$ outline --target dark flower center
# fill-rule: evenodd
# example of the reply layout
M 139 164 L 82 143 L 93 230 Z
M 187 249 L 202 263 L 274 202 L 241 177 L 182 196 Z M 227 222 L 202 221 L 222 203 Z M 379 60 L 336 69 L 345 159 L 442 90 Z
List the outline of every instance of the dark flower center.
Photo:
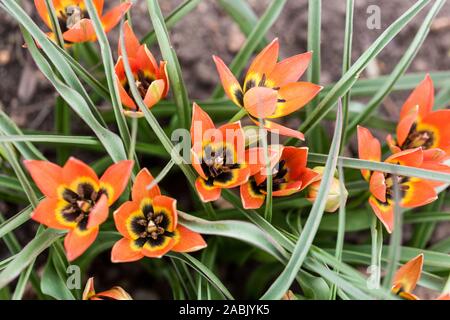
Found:
M 409 180 L 409 177 L 400 176 L 396 176 L 391 174 L 385 174 L 386 194 L 386 203 L 388 199 L 392 199 L 392 201 L 395 197 L 395 184 L 397 184 L 399 193 L 398 198 L 399 196 L 399 199 L 403 198 L 406 192 L 409 188 L 410 187 L 406 184 Z M 396 178 L 396 183 L 395 181 Z
M 155 78 L 151 76 L 144 73 L 143 71 L 139 70 L 134 74 L 135 80 L 135 84 L 140 95 L 142 99 L 144 99 L 150 86 L 155 79 Z M 127 93 L 131 98 L 133 97 L 129 83 L 127 79 L 126 79 L 123 84 L 124 88 Z
M 60 27 L 62 33 L 64 33 L 75 25 L 82 19 L 89 16 L 86 10 L 82 10 L 79 6 L 73 5 L 71 5 L 66 7 L 64 11 L 62 10 L 59 11 L 58 20 Z
M 101 189 L 97 192 L 92 185 L 88 183 L 80 183 L 77 188 L 76 192 L 70 189 L 66 188 L 63 193 L 63 199 L 69 203 L 63 208 L 62 213 L 64 219 L 70 222 L 76 222 L 78 227 L 82 230 L 85 230 L 87 225 L 89 215 L 92 209 L 103 194 L 107 194 L 105 189 Z
M 210 145 L 207 145 L 204 150 L 204 154 L 203 159 L 201 166 L 207 177 L 216 178 L 223 174 L 231 173 L 231 170 L 239 168 L 239 164 L 235 163 L 233 157 L 233 152 L 226 147 L 215 149 Z
M 286 176 L 288 172 L 285 160 L 281 160 L 278 164 L 278 165 L 273 168 L 272 173 L 272 182 L 273 188 L 271 190 L 276 191 L 281 189 L 281 185 L 287 182 Z M 264 193 L 267 189 L 267 179 L 257 186 L 257 187 L 260 192 L 264 191 Z
M 169 226 L 169 219 L 166 214 L 162 212 L 158 213 L 155 213 L 151 205 L 146 205 L 142 210 L 144 217 L 137 218 L 133 220 L 132 225 L 133 230 L 140 238 L 136 240 L 142 247 L 147 241 L 152 246 L 158 245 L 163 242 L 165 237 L 172 237 L 174 236 L 173 232 L 167 230 Z
M 417 127 L 415 123 L 411 128 L 406 140 L 405 141 L 402 147 L 403 150 L 421 147 L 424 149 L 429 149 L 433 145 L 435 137 L 434 136 L 434 132 L 425 130 L 417 131 Z

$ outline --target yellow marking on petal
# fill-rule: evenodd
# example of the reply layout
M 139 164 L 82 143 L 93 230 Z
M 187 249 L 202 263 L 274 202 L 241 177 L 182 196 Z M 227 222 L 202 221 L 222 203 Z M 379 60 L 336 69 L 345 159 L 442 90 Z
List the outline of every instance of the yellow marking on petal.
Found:
M 148 240 L 146 243 L 145 243 L 143 248 L 149 251 L 158 251 L 163 249 L 171 242 L 171 238 L 169 237 L 164 237 L 163 241 L 159 245 L 155 246 L 152 246 Z
M 125 223 L 127 231 L 131 235 L 133 240 L 137 239 L 141 236 L 138 234 L 136 234 L 132 228 L 132 224 L 133 220 L 138 219 L 145 218 L 143 214 L 140 210 L 137 210 L 130 214 L 130 216 L 126 219 L 126 223 Z
M 77 222 L 75 221 L 67 221 L 63 216 L 62 211 L 68 204 L 68 202 L 63 199 L 59 199 L 58 202 L 55 212 L 57 221 L 62 225 L 66 226 L 69 228 L 74 228 L 77 226 Z
M 420 131 L 418 132 L 425 131 L 432 132 L 433 134 L 433 141 L 432 145 L 428 146 L 427 146 L 426 150 L 427 149 L 437 148 L 439 144 L 440 139 L 439 130 L 435 127 L 431 125 L 419 122 L 418 122 L 416 127 L 416 131 Z
M 108 197 L 108 204 L 111 205 L 112 203 L 112 199 L 114 199 L 114 196 L 115 192 L 113 187 L 108 183 L 102 182 L 101 180 L 100 184 L 100 188 L 105 190 Z
M 79 177 L 72 182 L 69 186 L 69 189 L 75 192 L 77 192 L 79 184 L 91 184 L 89 185 L 93 186 L 94 190 L 98 192 L 99 188 L 99 187 L 98 183 L 91 178 L 89 177 L 81 176 L 83 177 Z

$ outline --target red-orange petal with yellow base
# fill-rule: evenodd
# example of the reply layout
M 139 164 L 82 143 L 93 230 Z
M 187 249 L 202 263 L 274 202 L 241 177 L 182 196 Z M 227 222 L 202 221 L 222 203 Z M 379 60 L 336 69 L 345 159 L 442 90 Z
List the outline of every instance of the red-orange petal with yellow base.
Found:
M 151 108 L 158 103 L 161 99 L 164 91 L 164 87 L 165 85 L 164 80 L 160 79 L 159 79 L 152 82 L 147 90 L 146 94 L 144 98 L 144 104 L 149 108 Z
M 392 136 L 391 134 L 388 134 L 386 138 L 386 142 L 390 149 L 391 153 L 396 153 L 401 151 L 401 147 L 400 149 L 397 145 L 397 142 L 395 140 Z
M 268 76 L 269 81 L 271 81 L 275 87 L 281 87 L 289 83 L 298 81 L 307 69 L 312 57 L 312 52 L 305 52 L 307 53 L 298 54 L 291 57 L 285 59 L 277 63 L 270 74 Z
M 417 107 L 418 105 L 419 111 L 418 115 L 420 120 L 422 118 L 426 115 L 432 110 L 434 103 L 434 86 L 431 78 L 428 73 L 425 78 L 412 92 L 402 107 L 400 115 L 400 119 L 401 119 L 408 115 L 411 109 Z
M 73 43 L 78 43 L 94 41 L 97 39 L 94 26 L 92 20 L 88 19 L 82 19 L 68 30 L 63 33 L 64 40 Z
M 51 228 L 61 230 L 66 230 L 70 228 L 64 225 L 60 222 L 59 222 L 57 218 L 56 211 L 59 205 L 58 206 L 60 200 L 56 198 L 44 198 L 33 211 L 31 215 L 31 218 L 36 221 Z
M 147 47 L 146 45 L 141 45 L 138 49 L 136 53 L 136 59 L 139 66 L 139 69 L 147 72 L 151 75 L 156 78 L 159 78 L 159 68 L 155 58 L 151 52 Z
M 413 125 L 417 122 L 418 118 L 418 114 L 419 110 L 417 105 L 414 107 L 410 108 L 409 114 L 405 115 L 404 117 L 399 120 L 396 130 L 398 145 L 401 147 L 407 138 Z
M 140 211 L 139 202 L 137 201 L 127 201 L 122 204 L 113 214 L 115 225 L 117 229 L 122 235 L 124 237 L 129 239 L 133 239 L 136 237 L 130 233 L 127 224 L 130 216 Z
M 290 181 L 283 185 L 283 187 L 279 190 L 273 191 L 272 194 L 273 196 L 278 197 L 288 196 L 298 192 L 302 189 L 302 184 L 303 184 L 301 180 L 297 180 L 299 181 Z
M 277 91 L 271 88 L 261 87 L 253 87 L 245 93 L 244 98 L 244 106 L 249 114 L 256 118 L 265 118 L 273 115 L 277 106 Z
M 70 157 L 63 167 L 62 174 L 63 172 L 63 179 L 65 184 L 69 185 L 76 180 L 81 177 L 90 179 L 96 183 L 100 182 L 94 170 L 82 161 L 73 157 Z
M 96 203 L 89 214 L 87 226 L 88 230 L 89 229 L 99 226 L 107 220 L 109 212 L 108 198 L 104 193 Z
M 374 138 L 370 131 L 362 126 L 358 126 L 357 130 L 358 150 L 359 158 L 363 160 L 367 160 L 379 162 L 381 161 L 381 145 L 378 139 Z M 365 180 L 369 181 L 370 175 L 370 170 L 360 170 Z
M 230 171 L 232 175 L 232 179 L 229 181 L 224 182 L 220 182 L 217 178 L 214 181 L 214 186 L 221 188 L 225 188 L 228 189 L 233 188 L 239 186 L 248 181 L 248 180 L 250 176 L 250 169 L 246 166 L 243 167 L 238 169 L 234 169 L 230 170 Z
M 106 33 L 108 32 L 117 25 L 125 14 L 130 8 L 132 5 L 132 3 L 127 1 L 120 4 L 112 9 L 100 18 L 104 29 Z
M 95 240 L 98 234 L 99 229 L 97 227 L 81 232 L 76 228 L 70 231 L 66 236 L 64 241 L 64 245 L 66 253 L 67 258 L 69 261 L 73 261 L 84 253 Z
M 193 106 L 192 119 L 190 131 L 193 146 L 197 146 L 201 147 L 204 135 L 207 130 L 215 129 L 215 125 L 207 113 L 198 105 L 194 101 Z M 199 150 L 194 150 L 197 151 Z
M 108 199 L 110 205 L 116 201 L 120 196 L 123 192 L 128 184 L 134 164 L 134 161 L 130 160 L 123 160 L 110 166 L 104 173 L 100 179 L 100 185 L 107 188 L 108 194 Z
M 147 243 L 144 246 L 141 250 L 142 254 L 147 257 L 152 258 L 160 258 L 170 251 L 173 247 L 177 241 L 173 238 L 168 238 L 167 236 L 164 240 L 163 244 L 157 246 L 156 248 L 152 247 Z
M 258 147 L 250 148 L 245 151 L 245 162 L 250 170 L 250 177 L 258 173 L 264 174 L 267 169 L 266 158 L 266 153 L 265 148 Z M 268 148 L 268 153 L 267 155 L 270 162 L 270 168 L 274 168 L 279 161 L 284 147 L 281 145 L 269 145 Z M 261 183 L 262 181 L 258 182 Z
M 272 42 L 267 45 L 254 59 L 251 64 L 247 72 L 244 82 L 244 89 L 245 91 L 245 86 L 248 81 L 256 77 L 257 82 L 261 79 L 263 74 L 267 77 L 272 71 L 277 63 L 279 51 L 279 45 L 278 38 L 275 38 Z
M 405 150 L 404 150 L 388 157 L 385 161 L 387 163 L 397 164 L 407 166 L 416 167 L 420 167 L 423 163 L 423 151 L 421 147 L 418 148 Z
M 416 178 L 412 178 L 405 184 L 409 187 L 405 192 L 404 196 L 401 201 L 401 206 L 407 208 L 413 208 L 425 205 L 430 203 L 436 200 L 438 196 L 437 195 L 436 191 L 432 185 L 427 181 Z
M 290 114 L 302 108 L 313 99 L 314 99 L 323 88 L 324 87 L 308 82 L 295 82 L 284 85 L 278 91 L 278 101 L 275 112 L 267 118 L 277 118 L 285 116 Z
M 384 173 L 380 172 L 373 172 L 373 173 L 370 178 L 370 182 L 369 187 L 371 194 L 375 196 L 376 198 L 382 202 L 386 202 L 386 190 L 387 190 Z
M 196 172 L 204 179 L 207 179 L 207 177 L 202 167 L 202 160 L 197 153 L 195 153 L 193 149 L 190 150 L 191 156 L 191 164 Z
M 192 252 L 200 250 L 206 247 L 207 245 L 203 238 L 200 234 L 180 225 L 179 224 L 176 231 L 178 234 L 178 242 L 173 246 L 171 250 L 177 252 Z
M 48 197 L 58 197 L 58 187 L 64 183 L 63 176 L 63 169 L 59 166 L 55 164 L 48 161 L 36 160 L 24 160 L 24 164 L 34 181 L 37 186 L 44 195 Z
M 424 255 L 420 254 L 409 261 L 397 270 L 394 276 L 393 282 L 393 286 L 401 286 L 402 290 L 408 293 L 410 293 L 415 289 L 416 285 L 420 278 L 422 270 L 423 265 Z
M 436 140 L 437 141 L 433 143 L 433 147 L 441 149 L 450 155 L 450 110 L 438 110 L 428 114 L 422 119 L 420 123 L 420 127 L 424 126 L 424 129 L 430 128 L 431 129 Z
M 140 202 L 144 198 L 148 198 L 152 199 L 157 196 L 161 195 L 160 189 L 158 185 L 154 183 L 154 178 L 150 172 L 147 168 L 143 168 L 138 174 L 133 185 L 132 190 L 132 197 L 133 201 Z M 151 184 L 153 185 L 151 189 L 147 189 Z
M 240 186 L 240 195 L 244 210 L 245 209 L 257 209 L 261 207 L 264 203 L 265 199 L 265 194 L 260 194 L 256 193 L 253 189 L 250 181 L 246 183 L 245 183 Z
M 384 204 L 382 203 L 373 196 L 372 196 L 370 197 L 369 198 L 369 203 L 371 206 L 374 212 L 378 218 L 383 224 L 388 232 L 388 233 L 392 233 L 392 231 L 394 227 L 394 203 L 390 202 Z
M 114 263 L 133 262 L 142 259 L 144 256 L 140 250 L 134 250 L 132 246 L 132 240 L 124 238 L 122 238 L 114 244 L 111 253 L 111 261 Z
M 243 95 L 243 91 L 238 81 L 220 57 L 213 55 L 213 59 L 215 63 L 217 71 L 218 71 L 221 82 L 225 92 L 230 99 L 238 106 L 243 107 L 242 102 Z
M 203 202 L 207 202 L 214 201 L 220 198 L 221 193 L 221 189 L 217 187 L 213 186 L 210 186 L 206 185 L 206 180 L 200 177 L 199 176 L 196 180 L 195 185 L 198 193 L 200 197 Z

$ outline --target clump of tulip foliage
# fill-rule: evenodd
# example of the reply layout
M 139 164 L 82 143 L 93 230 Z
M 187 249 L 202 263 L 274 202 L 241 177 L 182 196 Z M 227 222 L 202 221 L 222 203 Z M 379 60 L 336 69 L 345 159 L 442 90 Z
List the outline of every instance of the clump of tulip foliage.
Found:
M 364 80 L 355 81 L 370 61 L 364 54 L 357 60 L 358 70 L 349 59 L 341 80 L 333 84 L 322 84 L 320 78 L 320 34 L 309 35 L 308 49 L 298 48 L 298 54 L 284 58 L 280 39 L 267 40 L 260 30 L 268 21 L 252 24 L 253 15 L 245 22 L 255 29 L 231 63 L 210 52 L 216 71 L 209 76 L 219 84 L 210 100 L 189 101 L 183 79 L 182 68 L 170 41 L 173 33 L 168 30 L 156 0 L 146 0 L 154 31 L 140 39 L 136 34 L 131 1 L 111 1 L 106 8 L 101 0 L 33 0 L 39 21 L 33 21 L 15 1 L 1 1 L 1 8 L 21 24 L 25 44 L 21 50 L 28 50 L 37 66 L 59 95 L 55 111 L 55 131 L 32 134 L 17 127 L 4 111 L 0 118 L 1 190 L 0 197 L 11 208 L 20 207 L 20 213 L 3 212 L 0 234 L 6 245 L 0 252 L 0 290 L 2 296 L 20 298 L 26 293 L 39 298 L 98 300 L 130 300 L 135 292 L 131 273 L 119 274 L 108 290 L 96 292 L 93 281 L 119 264 L 130 263 L 137 273 L 149 271 L 155 282 L 140 284 L 164 298 L 170 286 L 174 299 L 232 299 L 224 274 L 242 269 L 237 285 L 242 298 L 295 299 L 420 299 L 413 291 L 417 284 L 434 291 L 437 299 L 450 299 L 448 229 L 444 240 L 430 241 L 439 221 L 448 220 L 450 171 L 450 112 L 445 93 L 436 98 L 433 74 L 412 75 L 406 81 L 397 67 L 387 78 L 373 79 L 371 88 Z M 372 99 L 366 109 L 353 109 L 352 89 L 364 96 L 386 97 L 396 82 L 410 94 L 397 108 L 398 119 L 390 120 L 372 112 L 383 104 Z M 399 18 L 392 27 L 395 32 L 383 33 L 377 41 L 385 46 L 409 21 Z M 72 267 L 78 268 L 84 288 L 67 286 Z M 30 219 L 24 248 L 15 240 L 15 232 Z M 274 1 L 265 14 L 276 16 L 284 1 Z M 85 123 L 84 137 L 70 133 L 76 123 Z M 176 20 L 188 14 L 191 9 L 183 3 L 177 10 Z M 414 16 L 423 9 L 419 0 L 407 13 Z M 107 40 L 117 36 L 118 50 L 112 50 Z M 433 19 L 439 9 L 437 3 L 425 19 Z M 375 57 L 379 52 L 379 45 L 367 49 Z M 403 231 L 412 227 L 412 238 L 403 237 Z M 40 254 L 47 259 L 44 265 L 35 260 Z M 99 103 L 112 106 L 107 110 L 97 108 Z M 427 32 L 425 21 L 417 36 Z M 346 50 L 351 50 L 351 42 L 346 41 Z

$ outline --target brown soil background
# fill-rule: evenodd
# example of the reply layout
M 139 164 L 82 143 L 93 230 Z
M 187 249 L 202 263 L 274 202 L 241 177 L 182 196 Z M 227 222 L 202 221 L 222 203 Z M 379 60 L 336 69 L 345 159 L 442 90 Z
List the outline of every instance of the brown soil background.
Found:
M 223 58 L 226 63 L 230 62 L 246 39 L 238 27 L 215 0 L 203 0 L 198 7 L 174 27 L 170 33 L 174 47 L 179 57 L 185 82 L 191 99 L 207 99 L 218 82 L 218 77 L 210 55 L 215 54 Z M 20 127 L 29 129 L 52 130 L 55 91 L 37 69 L 26 50 L 22 48 L 23 40 L 15 21 L 0 9 L 0 105 L 14 120 Z M 355 61 L 390 24 L 416 2 L 412 0 L 356 0 L 355 13 L 353 47 L 353 61 Z M 322 33 L 322 61 L 321 84 L 325 85 L 340 78 L 341 72 L 345 14 L 345 0 L 323 0 Z M 441 71 L 449 69 L 450 63 L 450 5 L 448 2 L 441 11 L 428 37 L 408 71 L 412 72 Z M 281 46 L 281 57 L 286 57 L 307 50 L 307 0 L 289 0 L 281 15 L 269 32 L 267 38 L 279 37 Z M 131 264 L 109 268 L 109 272 L 98 274 L 100 289 L 117 283 L 127 288 L 133 288 L 132 293 L 137 298 L 166 298 L 170 297 L 167 287 L 162 291 L 147 285 L 152 282 L 147 273 L 138 272 Z M 390 73 L 412 40 L 431 5 L 429 5 L 390 43 L 364 73 L 363 78 Z M 151 29 L 145 2 L 138 0 L 132 10 L 133 23 L 137 35 L 142 36 Z M 407 93 L 403 93 L 390 96 L 379 110 L 387 115 L 397 119 L 400 106 Z M 381 9 L 381 30 L 370 30 L 366 27 L 367 7 L 372 4 L 378 5 Z M 160 4 L 164 14 L 170 13 L 182 0 L 162 0 Z M 269 1 L 248 0 L 259 17 L 263 13 Z M 16 207 L 0 201 L 0 209 L 7 217 L 18 211 Z M 437 231 L 436 238 L 448 237 L 450 232 L 449 224 L 444 224 Z M 239 290 L 239 282 L 243 279 L 229 274 L 225 277 L 232 282 L 231 288 Z M 117 28 L 108 35 L 115 49 L 118 34 Z M 32 14 L 34 8 L 31 0 L 24 0 L 24 8 Z M 93 266 L 105 268 L 106 259 L 102 259 Z M 132 279 L 123 279 L 122 274 L 132 274 Z M 155 46 L 151 51 L 159 57 L 159 50 Z M 41 24 L 36 14 L 32 17 Z

